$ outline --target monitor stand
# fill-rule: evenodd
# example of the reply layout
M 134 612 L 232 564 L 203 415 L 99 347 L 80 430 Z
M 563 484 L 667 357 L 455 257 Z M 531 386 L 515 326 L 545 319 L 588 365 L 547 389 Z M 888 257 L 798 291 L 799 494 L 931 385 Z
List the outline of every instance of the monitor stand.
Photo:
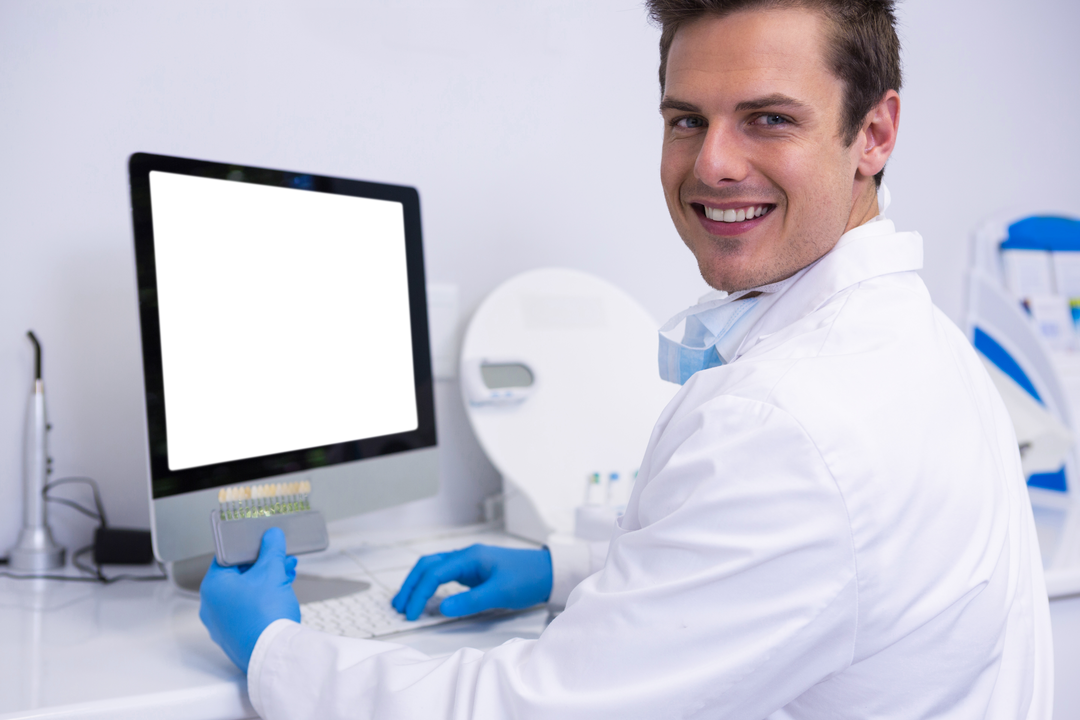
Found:
M 300 603 L 316 602 L 354 594 L 370 588 L 370 583 L 363 581 L 298 574 L 293 584 L 294 590 Z M 211 553 L 193 558 L 174 562 L 168 564 L 168 576 L 176 587 L 187 592 L 198 593 L 200 584 L 215 554 Z

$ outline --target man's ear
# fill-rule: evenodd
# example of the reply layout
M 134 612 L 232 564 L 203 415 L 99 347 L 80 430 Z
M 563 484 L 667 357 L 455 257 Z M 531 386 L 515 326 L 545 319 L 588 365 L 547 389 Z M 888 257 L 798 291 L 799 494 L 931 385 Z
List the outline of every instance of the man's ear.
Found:
M 856 140 L 860 155 L 857 170 L 859 176 L 870 178 L 883 169 L 895 146 L 898 130 L 900 111 L 900 99 L 897 91 L 889 90 L 880 101 L 867 115 L 863 129 Z

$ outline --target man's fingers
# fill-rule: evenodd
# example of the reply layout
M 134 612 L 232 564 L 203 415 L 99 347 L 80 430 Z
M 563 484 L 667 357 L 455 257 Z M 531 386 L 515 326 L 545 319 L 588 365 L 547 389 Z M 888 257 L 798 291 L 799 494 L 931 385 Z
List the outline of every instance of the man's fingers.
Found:
M 446 556 L 453 553 L 441 553 L 422 557 L 413 567 L 399 591 L 392 600 L 392 606 L 399 612 L 405 612 L 410 597 L 423 574 L 433 566 L 443 561 Z
M 214 584 L 231 575 L 240 575 L 240 570 L 236 567 L 225 567 L 218 564 L 215 557 L 212 562 L 200 585 L 200 593 L 202 593 L 204 587 L 210 587 Z
M 275 561 L 284 563 L 286 556 L 286 542 L 284 533 L 280 528 L 274 527 L 270 527 L 262 536 L 259 555 L 254 565 L 256 567 L 261 567 Z
M 204 578 L 213 576 L 230 569 L 236 570 L 235 567 L 229 568 L 222 566 L 218 563 L 215 556 L 212 561 Z
M 502 606 L 498 601 L 500 590 L 494 581 L 488 581 L 466 592 L 459 593 L 446 598 L 440 603 L 440 610 L 446 617 L 455 617 L 477 613 L 486 610 Z
M 416 620 L 424 610 L 427 602 L 435 592 L 439 585 L 457 579 L 468 572 L 469 559 L 460 552 L 455 552 L 447 555 L 442 562 L 431 566 L 424 572 L 414 588 L 406 604 L 405 612 L 407 620 Z

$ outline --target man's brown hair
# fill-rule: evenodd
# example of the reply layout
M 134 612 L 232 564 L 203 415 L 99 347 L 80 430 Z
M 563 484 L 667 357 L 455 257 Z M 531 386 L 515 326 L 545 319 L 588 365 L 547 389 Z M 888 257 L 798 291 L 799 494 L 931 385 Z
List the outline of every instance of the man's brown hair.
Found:
M 661 27 L 659 80 L 662 93 L 665 86 L 668 54 L 675 35 L 681 26 L 706 16 L 722 17 L 744 10 L 767 10 L 791 8 L 803 8 L 820 12 L 829 20 L 832 29 L 826 59 L 833 72 L 845 85 L 844 105 L 841 117 L 840 136 L 845 145 L 850 145 L 856 138 L 868 113 L 890 89 L 900 91 L 902 80 L 899 40 L 895 29 L 894 0 L 645 0 L 650 18 Z M 874 177 L 879 185 L 884 171 Z

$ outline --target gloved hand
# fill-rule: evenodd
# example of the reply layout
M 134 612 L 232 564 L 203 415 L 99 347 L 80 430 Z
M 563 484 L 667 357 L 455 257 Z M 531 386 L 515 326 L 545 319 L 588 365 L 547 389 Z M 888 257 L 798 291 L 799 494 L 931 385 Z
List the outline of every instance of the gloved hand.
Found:
M 521 609 L 546 601 L 550 595 L 553 579 L 550 552 L 545 548 L 539 550 L 506 548 L 476 544 L 466 549 L 426 556 L 419 560 L 392 601 L 393 607 L 411 620 L 417 619 L 440 584 L 453 581 L 469 586 L 471 590 L 448 597 L 441 602 L 440 611 L 450 617 L 470 614 L 493 608 Z
M 270 528 L 262 537 L 259 556 L 254 564 L 245 566 L 222 567 L 214 560 L 200 587 L 201 604 L 200 618 L 209 631 L 211 637 L 237 666 L 246 673 L 251 655 L 259 637 L 265 628 L 278 619 L 300 620 L 299 604 L 291 585 L 295 577 L 296 558 L 287 556 L 285 536 L 279 528 Z

